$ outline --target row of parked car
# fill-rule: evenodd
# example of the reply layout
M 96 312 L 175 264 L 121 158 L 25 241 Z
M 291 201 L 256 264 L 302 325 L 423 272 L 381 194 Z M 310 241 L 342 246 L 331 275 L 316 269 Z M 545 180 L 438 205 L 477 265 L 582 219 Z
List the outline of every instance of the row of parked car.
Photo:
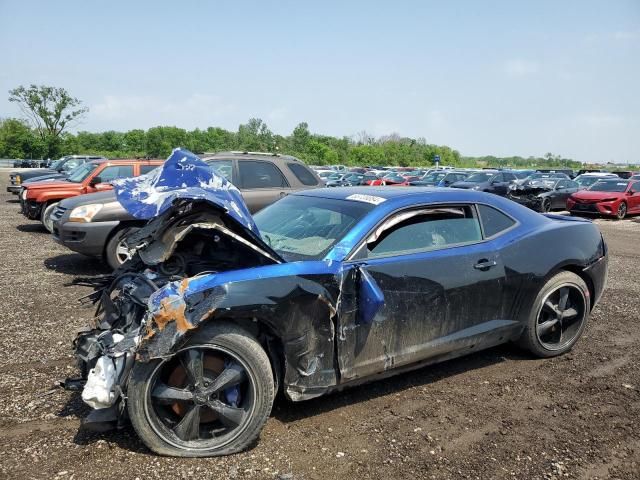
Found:
M 636 194 L 640 189 L 640 174 L 632 172 L 611 172 L 593 171 L 585 172 L 573 177 L 571 170 L 527 170 L 455 169 L 447 168 L 424 170 L 372 170 L 336 171 L 318 170 L 319 175 L 325 177 L 327 187 L 367 185 L 450 187 L 482 191 L 503 196 L 543 213 L 553 210 L 567 210 L 575 214 L 597 214 L 624 218 L 627 214 L 640 213 L 640 194 Z
M 73 155 L 60 159 L 49 169 L 34 169 L 10 172 L 10 184 L 6 190 L 19 195 L 22 214 L 33 220 L 40 220 L 56 241 L 75 251 L 86 255 L 102 257 L 114 269 L 128 259 L 129 253 L 124 244 L 124 238 L 137 230 L 146 223 L 130 215 L 116 199 L 111 183 L 115 179 L 144 175 L 162 164 L 165 160 L 153 159 L 137 159 L 109 160 L 99 157 Z M 300 160 L 291 156 L 252 152 L 222 152 L 214 154 L 204 154 L 200 156 L 217 173 L 226 178 L 239 188 L 249 209 L 253 213 L 295 191 L 319 187 L 325 184 L 316 173 Z
M 598 214 L 624 218 L 627 214 L 640 213 L 640 174 L 625 180 L 613 173 L 599 172 L 584 173 L 573 179 L 566 173 L 560 171 L 455 169 L 447 167 L 438 169 L 367 169 L 363 168 L 335 170 L 311 168 L 295 157 L 259 152 L 223 152 L 201 155 L 204 161 L 239 188 L 249 209 L 253 213 L 294 191 L 324 186 L 329 187 L 367 185 L 377 186 L 449 187 L 487 192 L 506 197 L 540 212 L 548 212 L 555 209 L 566 209 L 575 214 Z M 115 198 L 111 184 L 113 180 L 147 174 L 164 162 L 159 159 L 135 159 L 111 160 L 96 156 L 73 155 L 61 158 L 48 168 L 12 172 L 7 190 L 19 195 L 22 213 L 29 219 L 40 220 L 56 241 L 79 253 L 101 257 L 114 269 L 128 259 L 129 253 L 124 243 L 126 237 L 140 228 L 145 223 L 130 215 Z

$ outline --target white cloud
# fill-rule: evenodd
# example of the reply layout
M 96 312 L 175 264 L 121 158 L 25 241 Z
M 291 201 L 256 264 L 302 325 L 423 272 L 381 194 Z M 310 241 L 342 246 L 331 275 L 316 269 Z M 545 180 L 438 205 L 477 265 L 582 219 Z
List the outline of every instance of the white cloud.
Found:
M 507 75 L 514 78 L 519 77 L 523 77 L 535 74 L 539 72 L 539 66 L 537 62 L 521 59 L 514 59 L 506 62 L 504 66 L 504 70 Z
M 598 113 L 589 113 L 585 114 L 582 114 L 577 117 L 578 122 L 589 127 L 596 128 L 605 128 L 618 127 L 624 123 L 624 118 L 618 115 Z
M 613 34 L 613 38 L 617 40 L 633 40 L 640 39 L 640 31 L 618 31 Z

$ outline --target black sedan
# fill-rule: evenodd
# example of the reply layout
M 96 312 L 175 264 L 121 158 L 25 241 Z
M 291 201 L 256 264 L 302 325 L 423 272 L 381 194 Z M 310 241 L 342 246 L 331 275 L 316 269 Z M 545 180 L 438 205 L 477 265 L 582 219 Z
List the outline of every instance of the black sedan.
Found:
M 565 209 L 567 200 L 570 195 L 580 190 L 580 186 L 577 182 L 566 179 L 549 178 L 544 180 L 528 181 L 521 185 L 512 184 L 506 197 L 539 212 L 548 212 L 555 209 Z
M 509 185 L 516 181 L 517 177 L 515 173 L 507 171 L 483 171 L 472 174 L 462 181 L 455 182 L 450 186 L 454 188 L 468 189 L 496 194 L 503 196 L 507 194 Z

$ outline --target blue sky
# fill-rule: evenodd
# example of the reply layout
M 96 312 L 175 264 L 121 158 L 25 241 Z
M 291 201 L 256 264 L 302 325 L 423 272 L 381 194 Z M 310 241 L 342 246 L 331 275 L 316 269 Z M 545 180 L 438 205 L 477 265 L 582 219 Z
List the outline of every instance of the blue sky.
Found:
M 218 125 L 232 130 L 251 117 L 261 117 L 275 133 L 287 134 L 302 120 L 315 132 L 347 137 L 364 130 L 375 135 L 398 133 L 457 148 L 463 155 L 542 155 L 549 151 L 583 161 L 640 161 L 640 1 L 390 1 L 294 2 L 241 1 L 119 2 L 0 0 L 0 117 L 19 116 L 16 106 L 7 102 L 9 88 L 32 83 L 62 86 L 84 101 L 91 111 L 78 129 L 93 131 L 174 125 L 188 129 Z

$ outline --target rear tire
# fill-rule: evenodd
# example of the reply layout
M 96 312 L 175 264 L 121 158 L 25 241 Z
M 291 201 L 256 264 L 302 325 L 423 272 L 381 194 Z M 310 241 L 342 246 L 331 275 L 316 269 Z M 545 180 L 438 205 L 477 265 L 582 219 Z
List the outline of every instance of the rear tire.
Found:
M 122 227 L 113 234 L 105 247 L 104 257 L 107 264 L 114 270 L 121 266 L 128 258 L 128 254 L 124 245 L 124 239 L 130 234 L 139 230 L 139 227 Z
M 574 273 L 567 271 L 562 271 L 548 280 L 538 294 L 531 311 L 525 329 L 518 341 L 519 345 L 539 357 L 545 358 L 557 356 L 565 353 L 573 347 L 585 329 L 590 312 L 590 292 L 584 280 Z
M 257 439 L 270 414 L 275 394 L 272 370 L 267 354 L 255 338 L 234 324 L 218 323 L 204 328 L 193 336 L 188 343 L 171 357 L 134 364 L 128 388 L 128 413 L 134 428 L 141 439 L 153 451 L 162 455 L 186 457 L 202 457 L 227 455 L 244 450 Z M 176 360 L 184 361 L 185 354 L 189 363 L 194 357 L 202 365 L 199 370 L 204 386 L 210 388 L 223 373 L 238 368 L 242 370 L 242 380 L 236 380 L 237 389 L 235 405 L 230 402 L 227 389 L 212 395 L 203 394 L 202 386 L 171 386 L 180 393 L 190 392 L 194 399 L 168 404 L 165 393 L 172 377 L 165 374 L 175 371 Z M 217 360 L 222 372 L 215 372 L 216 355 L 225 356 L 224 362 Z M 210 410 L 209 401 L 232 413 L 220 413 L 224 410 Z M 193 428 L 185 430 L 181 425 L 185 419 L 192 421 Z M 197 409 L 196 420 L 187 419 L 193 409 Z M 192 377 L 189 368 L 184 368 L 188 378 Z M 234 414 L 237 421 L 229 423 Z
M 53 202 L 55 203 L 50 203 L 42 207 L 41 216 L 41 221 L 46 230 L 50 233 L 54 232 L 53 231 L 53 221 L 51 217 L 53 212 L 59 203 L 60 202 Z

